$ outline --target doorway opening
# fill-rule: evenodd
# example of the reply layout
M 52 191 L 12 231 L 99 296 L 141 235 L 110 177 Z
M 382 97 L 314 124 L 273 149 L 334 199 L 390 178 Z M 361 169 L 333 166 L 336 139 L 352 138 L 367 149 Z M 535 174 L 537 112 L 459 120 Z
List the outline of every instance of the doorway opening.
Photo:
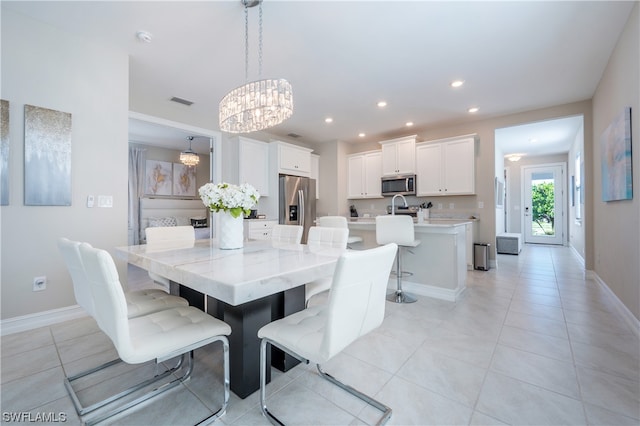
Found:
M 522 192 L 524 196 L 523 215 L 524 242 L 561 245 L 564 243 L 564 219 L 565 169 L 565 163 L 543 165 L 527 166 L 522 167 Z

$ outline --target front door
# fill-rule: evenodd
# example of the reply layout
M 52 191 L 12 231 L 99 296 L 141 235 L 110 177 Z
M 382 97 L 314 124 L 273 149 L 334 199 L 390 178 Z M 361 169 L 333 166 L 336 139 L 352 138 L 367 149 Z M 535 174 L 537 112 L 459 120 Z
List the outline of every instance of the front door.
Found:
M 523 166 L 524 222 L 524 237 L 526 243 L 556 244 L 561 246 L 564 241 L 563 225 L 564 221 L 564 164 L 551 164 L 553 165 Z

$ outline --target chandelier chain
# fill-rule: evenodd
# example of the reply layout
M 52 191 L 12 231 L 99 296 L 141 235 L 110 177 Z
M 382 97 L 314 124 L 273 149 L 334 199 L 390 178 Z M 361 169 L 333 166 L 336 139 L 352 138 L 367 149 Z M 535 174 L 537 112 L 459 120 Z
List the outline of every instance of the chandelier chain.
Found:
M 263 19 L 262 2 L 260 2 L 259 5 L 259 51 L 258 55 L 259 61 L 259 71 L 258 75 L 261 76 L 262 74 L 263 51 Z
M 245 16 L 245 82 L 248 82 L 248 78 L 249 58 L 249 40 L 248 35 L 249 37 L 248 24 L 248 7 L 245 2 L 244 10 Z

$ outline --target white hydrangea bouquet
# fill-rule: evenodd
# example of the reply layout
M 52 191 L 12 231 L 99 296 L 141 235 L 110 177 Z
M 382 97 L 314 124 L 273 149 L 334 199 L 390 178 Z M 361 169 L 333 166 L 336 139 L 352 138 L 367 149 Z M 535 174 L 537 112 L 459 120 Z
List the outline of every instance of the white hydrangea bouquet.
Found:
M 245 183 L 240 186 L 223 182 L 218 184 L 208 183 L 199 188 L 199 194 L 203 204 L 213 212 L 225 211 L 230 213 L 232 217 L 237 218 L 243 213 L 249 215 L 252 208 L 256 206 L 260 197 L 259 193 L 252 185 Z

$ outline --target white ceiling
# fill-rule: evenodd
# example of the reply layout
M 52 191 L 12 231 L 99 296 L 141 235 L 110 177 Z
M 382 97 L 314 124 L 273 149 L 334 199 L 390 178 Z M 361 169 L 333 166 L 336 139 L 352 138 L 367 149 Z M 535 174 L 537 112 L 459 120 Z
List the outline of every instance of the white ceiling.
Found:
M 593 1 L 470 2 L 454 1 L 288 1 L 266 0 L 263 6 L 264 37 L 263 78 L 283 77 L 293 85 L 295 108 L 293 117 L 269 132 L 279 138 L 295 132 L 301 141 L 315 143 L 337 140 L 351 142 L 380 140 L 415 133 L 428 134 L 429 128 L 590 99 L 635 2 Z M 109 44 L 130 54 L 130 110 L 208 129 L 217 129 L 218 102 L 231 89 L 244 84 L 244 13 L 241 1 L 140 1 L 100 2 L 96 1 L 40 2 L 3 0 L 1 5 L 96 42 Z M 257 79 L 257 7 L 250 9 L 250 80 Z M 135 38 L 137 30 L 149 31 L 153 37 L 152 43 L 142 43 Z M 195 102 L 189 107 L 168 101 L 175 96 Z M 453 90 L 448 84 L 454 79 L 465 79 L 464 87 Z M 375 106 L 380 99 L 389 103 L 383 110 Z M 466 110 L 473 105 L 481 109 L 473 115 Z M 329 125 L 323 121 L 328 115 L 335 120 Z M 404 125 L 408 120 L 416 124 L 409 130 Z M 505 146 L 504 153 L 521 149 Z M 367 134 L 366 138 L 358 138 L 359 131 Z

